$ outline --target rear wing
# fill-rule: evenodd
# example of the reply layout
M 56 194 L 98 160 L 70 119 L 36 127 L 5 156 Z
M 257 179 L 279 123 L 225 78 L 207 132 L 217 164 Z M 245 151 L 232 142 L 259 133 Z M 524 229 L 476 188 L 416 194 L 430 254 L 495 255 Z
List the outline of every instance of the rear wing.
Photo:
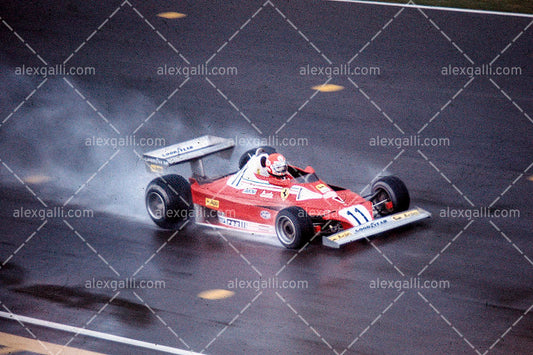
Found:
M 219 152 L 228 150 L 233 148 L 235 144 L 233 140 L 209 135 L 205 135 L 200 137 L 172 145 L 152 151 L 143 154 L 143 158 L 147 163 L 149 170 L 153 172 L 161 172 L 166 168 L 175 165 L 187 162 L 191 162 L 191 168 L 194 175 L 205 177 L 205 172 L 201 158 Z

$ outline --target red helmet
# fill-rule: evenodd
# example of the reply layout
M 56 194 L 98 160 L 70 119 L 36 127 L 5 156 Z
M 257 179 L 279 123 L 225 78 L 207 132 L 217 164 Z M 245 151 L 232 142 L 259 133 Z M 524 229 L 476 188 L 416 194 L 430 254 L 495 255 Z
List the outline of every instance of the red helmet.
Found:
M 272 153 L 274 154 L 270 154 L 266 160 L 265 165 L 267 169 L 267 170 L 271 175 L 280 176 L 285 176 L 287 172 L 287 168 L 288 169 L 286 160 L 284 156 L 278 153 Z

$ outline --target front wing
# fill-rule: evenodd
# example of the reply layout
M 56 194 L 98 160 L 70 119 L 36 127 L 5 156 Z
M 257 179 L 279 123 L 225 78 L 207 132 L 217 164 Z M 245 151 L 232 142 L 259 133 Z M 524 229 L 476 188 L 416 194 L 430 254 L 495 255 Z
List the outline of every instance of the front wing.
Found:
M 417 207 L 413 209 L 373 220 L 356 227 L 351 228 L 329 236 L 323 236 L 323 245 L 334 248 L 338 248 L 342 245 L 358 240 L 402 226 L 412 223 L 416 221 L 431 217 L 429 212 Z

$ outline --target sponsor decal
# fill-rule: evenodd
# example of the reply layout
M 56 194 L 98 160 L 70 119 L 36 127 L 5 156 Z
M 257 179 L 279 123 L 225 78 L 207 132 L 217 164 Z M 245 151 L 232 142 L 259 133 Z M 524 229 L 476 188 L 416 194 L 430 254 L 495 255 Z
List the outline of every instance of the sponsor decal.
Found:
M 217 209 L 219 208 L 219 201 L 215 199 L 206 198 L 205 201 L 205 203 L 207 207 L 211 207 Z
M 401 214 L 392 216 L 392 219 L 396 221 L 418 215 L 421 213 L 417 210 L 411 210 L 413 211 L 409 211 L 402 213 Z
M 386 219 L 382 219 L 382 220 L 373 221 L 367 225 L 357 228 L 352 231 L 355 233 L 360 232 L 366 230 L 375 228 L 384 224 L 388 222 Z
M 248 188 L 247 188 L 242 191 L 243 194 L 255 195 L 257 191 L 256 189 Z
M 270 191 L 270 192 L 263 191 L 260 195 L 260 197 L 265 198 L 267 198 L 272 199 L 273 197 L 273 192 Z
M 189 152 L 195 149 L 194 145 L 189 145 L 187 146 L 177 148 L 178 154 L 183 154 L 187 152 Z
M 332 236 L 327 238 L 331 241 L 335 241 L 340 239 L 345 238 L 352 234 L 354 234 L 365 231 L 367 230 L 376 228 L 388 222 L 386 219 L 379 219 L 381 220 L 376 220 L 365 224 L 359 227 L 355 227 L 351 229 Z
M 325 193 L 331 191 L 331 189 L 327 186 L 324 184 L 318 184 L 314 187 L 316 187 L 316 189 L 322 193 Z
M 289 190 L 289 188 L 283 188 L 281 192 L 281 196 L 282 200 L 286 200 L 288 197 L 290 193 Z
M 219 217 L 220 224 L 221 223 L 231 227 L 234 227 L 242 229 L 248 229 L 248 223 L 245 221 L 240 220 L 236 219 L 223 217 Z
M 267 220 L 271 218 L 271 215 L 269 211 L 263 210 L 260 212 L 260 216 L 264 219 L 268 219 Z
M 332 241 L 336 241 L 337 240 L 342 239 L 350 235 L 351 234 L 350 231 L 343 231 L 345 232 L 341 232 L 329 238 L 328 239 Z
M 171 156 L 183 154 L 191 151 L 195 149 L 194 145 L 187 145 L 189 146 L 178 147 L 168 151 L 164 152 L 163 152 L 162 156 L 166 158 Z

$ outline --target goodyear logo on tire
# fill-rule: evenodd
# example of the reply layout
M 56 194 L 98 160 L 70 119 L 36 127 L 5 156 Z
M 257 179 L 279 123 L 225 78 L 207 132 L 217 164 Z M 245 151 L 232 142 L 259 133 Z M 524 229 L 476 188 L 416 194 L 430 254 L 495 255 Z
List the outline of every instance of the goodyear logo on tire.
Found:
M 211 207 L 217 209 L 219 208 L 219 201 L 215 199 L 207 198 L 205 199 L 205 203 L 207 207 Z

